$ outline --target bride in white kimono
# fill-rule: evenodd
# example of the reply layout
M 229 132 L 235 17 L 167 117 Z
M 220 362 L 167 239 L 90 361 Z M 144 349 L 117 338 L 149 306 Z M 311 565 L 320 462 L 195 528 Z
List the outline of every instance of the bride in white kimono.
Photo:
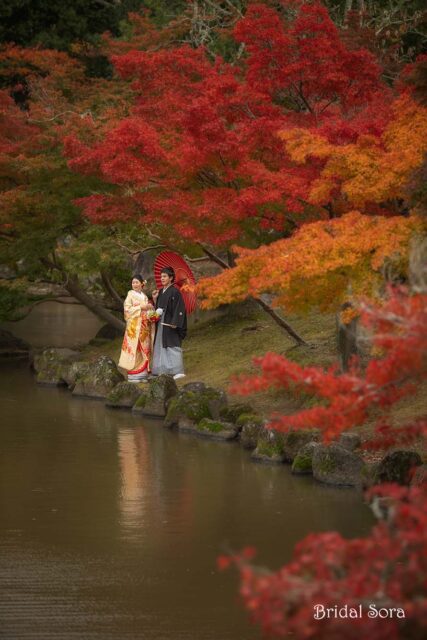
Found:
M 120 358 L 118 366 L 128 371 L 128 380 L 134 382 L 144 381 L 148 376 L 151 369 L 151 363 L 154 332 L 154 327 L 147 314 L 148 312 L 153 310 L 153 306 L 149 301 L 147 296 L 142 290 L 147 282 L 139 275 L 135 275 L 132 280 L 132 288 L 128 293 L 124 303 L 124 317 L 126 321 L 126 328 L 122 345 Z

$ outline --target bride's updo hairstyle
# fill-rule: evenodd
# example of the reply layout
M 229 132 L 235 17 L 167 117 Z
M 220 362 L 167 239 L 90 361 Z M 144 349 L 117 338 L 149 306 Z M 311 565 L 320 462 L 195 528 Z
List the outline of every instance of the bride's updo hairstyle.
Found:
M 142 286 L 145 286 L 147 284 L 147 280 L 145 280 L 140 274 L 136 274 L 132 276 L 132 280 L 136 279 L 141 282 Z
M 169 266 L 168 267 L 162 268 L 161 273 L 165 273 L 166 274 L 170 277 L 172 278 L 172 282 L 176 281 L 175 280 L 175 272 L 173 268 Z

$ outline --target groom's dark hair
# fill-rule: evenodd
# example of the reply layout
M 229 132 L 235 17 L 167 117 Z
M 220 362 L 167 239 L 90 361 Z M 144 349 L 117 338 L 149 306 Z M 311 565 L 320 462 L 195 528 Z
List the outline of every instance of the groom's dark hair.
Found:
M 169 266 L 168 267 L 162 268 L 161 273 L 165 273 L 166 274 L 173 279 L 171 280 L 174 281 L 175 281 L 175 272 L 173 268 Z

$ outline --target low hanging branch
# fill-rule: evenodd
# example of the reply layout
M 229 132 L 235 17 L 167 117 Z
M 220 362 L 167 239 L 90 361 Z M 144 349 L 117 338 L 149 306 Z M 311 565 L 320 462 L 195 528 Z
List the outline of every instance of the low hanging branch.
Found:
M 52 259 L 42 258 L 41 261 L 43 265 L 51 269 L 58 270 L 62 275 L 64 279 L 63 286 L 74 298 L 90 310 L 92 313 L 111 326 L 121 331 L 125 330 L 125 323 L 121 320 L 83 290 L 81 286 L 77 275 L 68 273 L 58 260 L 54 253 Z
M 263 296 L 253 298 L 261 307 L 264 311 L 270 315 L 280 327 L 281 327 L 296 341 L 298 345 L 309 346 L 309 345 L 292 327 L 289 323 L 276 313 L 272 307 L 264 300 L 263 301 Z
M 73 275 L 68 275 L 68 278 L 64 286 L 68 290 L 70 294 L 78 300 L 92 312 L 102 320 L 111 326 L 123 332 L 125 328 L 125 323 L 114 315 L 90 296 L 82 289 L 77 276 Z
M 298 345 L 309 346 L 307 342 L 297 333 L 293 327 L 276 312 L 267 302 L 264 296 L 252 297 L 255 301 L 265 312 L 269 314 L 278 325 L 287 332 Z M 215 254 L 208 248 L 202 244 L 200 245 L 205 254 L 214 262 L 224 269 L 229 269 L 230 265 Z
M 101 269 L 100 274 L 103 286 L 112 299 L 117 304 L 119 309 L 122 309 L 123 305 L 123 300 L 113 286 L 109 276 L 105 269 Z

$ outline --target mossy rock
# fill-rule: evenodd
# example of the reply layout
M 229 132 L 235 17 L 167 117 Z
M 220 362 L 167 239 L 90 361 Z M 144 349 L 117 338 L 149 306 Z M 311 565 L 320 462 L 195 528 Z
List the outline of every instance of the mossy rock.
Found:
M 106 398 L 115 386 L 123 381 L 123 377 L 118 370 L 114 361 L 109 356 L 101 356 L 86 369 L 78 373 L 73 391 L 73 395 L 80 395 L 90 397 Z
M 291 470 L 293 474 L 297 474 L 301 475 L 308 474 L 312 474 L 313 471 L 312 466 L 312 461 L 313 455 L 315 448 L 319 446 L 319 444 L 315 442 L 310 442 L 303 446 L 298 452 L 293 461 Z
M 197 430 L 203 430 L 208 431 L 212 433 L 218 433 L 224 430 L 224 423 L 207 418 L 203 418 L 197 426 Z
M 207 403 L 203 402 L 199 393 L 188 391 L 180 393 L 169 401 L 167 412 L 165 419 L 165 426 L 169 427 L 174 426 L 178 426 L 179 422 L 184 418 L 188 419 L 189 423 L 195 426 L 205 417 L 211 417 L 209 411 Z
M 91 362 L 80 360 L 82 361 L 76 361 L 63 368 L 62 372 L 62 376 L 65 381 L 70 389 L 73 390 L 75 386 L 76 382 L 79 377 L 83 377 L 89 374 L 91 366 Z
M 212 439 L 218 440 L 229 441 L 234 439 L 237 437 L 238 433 L 236 426 L 231 423 L 205 418 L 200 421 L 201 422 L 197 425 L 196 430 L 199 434 Z
M 285 457 L 286 462 L 292 463 L 298 452 L 303 446 L 311 442 L 317 442 L 320 438 L 320 431 L 316 429 L 310 430 L 301 430 L 291 430 L 284 434 L 284 448 L 283 452 Z
M 361 472 L 361 483 L 362 489 L 366 490 L 371 487 L 375 484 L 375 480 L 379 465 L 379 462 L 365 462 Z
M 351 451 L 360 448 L 361 444 L 361 438 L 359 434 L 352 432 L 345 432 L 340 435 L 339 444 L 345 448 Z
M 237 426 L 242 427 L 248 424 L 257 424 L 261 427 L 264 423 L 264 419 L 252 411 L 250 412 L 242 413 L 238 418 L 236 422 Z
M 36 382 L 42 384 L 55 386 L 68 385 L 68 370 L 73 364 L 80 360 L 82 356 L 80 352 L 65 348 L 50 348 L 35 354 L 33 360 L 33 367 L 36 372 Z
M 95 337 L 90 340 L 88 344 L 95 345 L 101 345 L 111 341 L 119 337 L 122 337 L 123 333 L 123 329 L 118 329 L 108 324 L 106 324 L 100 328 Z
M 137 399 L 132 407 L 132 411 L 134 412 L 138 412 L 143 413 L 144 411 L 145 406 L 147 402 L 149 393 L 149 389 L 147 385 L 144 384 L 144 386 L 141 390 L 141 392 Z
M 187 392 L 187 391 L 198 392 L 204 391 L 206 389 L 206 385 L 204 382 L 198 381 L 193 381 L 195 382 L 186 383 L 186 384 L 182 386 L 182 391 Z
M 415 468 L 422 465 L 422 460 L 420 456 L 417 452 L 409 450 L 397 450 L 387 454 L 381 461 L 378 466 L 375 476 L 375 484 L 394 482 L 402 485 L 406 485 L 410 483 L 412 473 Z
M 247 449 L 255 449 L 260 438 L 265 429 L 264 425 L 264 421 L 261 417 L 254 414 L 249 414 L 247 413 L 242 415 L 238 418 L 237 425 L 240 430 L 240 442 L 243 447 Z
M 34 353 L 33 362 L 33 366 L 36 372 L 38 372 L 44 369 L 49 368 L 63 362 L 67 361 L 71 358 L 81 358 L 81 352 L 67 348 L 55 348 L 51 347 Z
M 147 389 L 144 393 L 144 400 L 141 396 L 137 401 L 134 407 L 134 411 L 141 411 L 144 415 L 154 417 L 165 417 L 171 402 L 178 392 L 178 388 L 175 381 L 171 375 L 161 375 L 151 379 L 144 385 Z
M 256 447 L 252 454 L 251 458 L 256 461 L 274 463 L 282 463 L 285 461 L 284 446 L 284 435 L 271 429 L 264 429 L 259 436 Z
M 282 453 L 278 453 L 275 449 L 271 449 L 267 448 L 261 449 L 257 447 L 253 452 L 251 456 L 251 459 L 257 462 L 262 462 L 276 464 L 281 464 L 285 462 L 284 457 Z
M 227 405 L 227 399 L 225 393 L 212 388 L 207 387 L 200 391 L 183 390 L 180 392 L 169 401 L 165 421 L 165 426 L 169 427 L 176 426 L 185 429 L 199 424 L 203 418 L 208 418 L 218 420 L 221 409 Z
M 363 475 L 364 463 L 360 456 L 336 443 L 334 443 L 328 446 L 319 444 L 313 451 L 312 461 L 313 475 L 316 480 L 328 484 L 340 486 L 362 486 L 363 482 L 362 473 Z
M 30 345 L 23 340 L 18 338 L 8 331 L 0 329 L 0 358 L 14 358 L 29 357 L 30 351 Z
M 143 384 L 137 384 L 130 382 L 124 381 L 121 382 L 112 389 L 108 395 L 106 401 L 106 406 L 114 408 L 132 408 L 137 401 L 140 395 L 144 393 Z
M 242 424 L 239 424 L 239 420 L 242 415 L 248 415 L 253 413 L 252 408 L 246 404 L 242 404 L 237 403 L 224 407 L 220 411 L 220 417 L 226 421 L 238 425 L 241 429 Z

